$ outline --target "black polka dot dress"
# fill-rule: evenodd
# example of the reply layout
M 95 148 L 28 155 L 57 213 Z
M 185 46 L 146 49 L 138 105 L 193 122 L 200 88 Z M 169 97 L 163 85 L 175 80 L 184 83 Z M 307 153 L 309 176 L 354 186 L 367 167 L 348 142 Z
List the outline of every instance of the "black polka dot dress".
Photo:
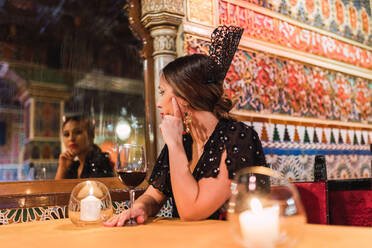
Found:
M 237 171 L 245 167 L 262 165 L 266 167 L 265 157 L 263 152 L 261 143 L 257 134 L 253 128 L 248 126 L 241 122 L 238 122 L 232 119 L 221 119 L 206 143 L 202 154 L 193 172 L 194 179 L 198 181 L 202 178 L 217 177 L 219 173 L 219 169 L 222 153 L 226 150 L 227 154 L 225 162 L 228 171 L 229 179 L 233 179 Z M 160 191 L 166 196 L 172 198 L 172 202 L 174 203 L 170 177 L 168 148 L 165 144 L 156 162 L 151 176 L 148 183 Z M 186 154 L 189 161 L 191 160 L 192 152 L 192 140 L 191 135 L 187 134 L 183 136 L 183 143 Z M 209 218 L 213 219 L 218 219 L 221 215 L 221 208 Z M 178 217 L 177 208 L 173 205 L 173 217 Z

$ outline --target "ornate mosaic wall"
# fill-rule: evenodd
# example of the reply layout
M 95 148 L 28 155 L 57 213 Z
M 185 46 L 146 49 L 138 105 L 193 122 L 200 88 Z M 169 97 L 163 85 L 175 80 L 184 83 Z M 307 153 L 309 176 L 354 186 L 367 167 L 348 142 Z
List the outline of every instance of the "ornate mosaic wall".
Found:
M 225 86 L 228 94 L 233 98 L 239 98 L 238 110 L 251 110 L 266 113 L 278 113 L 301 117 L 311 117 L 325 119 L 360 122 L 372 122 L 372 82 L 363 78 L 359 78 L 338 72 L 330 71 L 326 69 L 308 65 L 299 62 L 277 57 L 273 55 L 255 51 L 239 50 L 227 75 Z M 193 36 L 185 34 L 185 53 L 189 54 L 199 52 L 208 53 L 208 43 Z
M 274 11 L 285 15 L 304 23 L 321 28 L 334 33 L 368 45 L 372 47 L 372 25 L 371 2 L 368 0 L 244 0 L 244 2 L 251 3 L 263 7 L 268 8 Z
M 372 94 L 370 81 L 312 66 L 262 53 L 251 51 L 239 50 L 230 69 L 224 84 L 227 93 L 238 100 L 237 109 L 266 113 L 277 113 L 295 116 L 350 121 L 368 121 L 372 123 L 371 104 Z M 313 181 L 313 168 L 315 155 L 321 154 L 326 155 L 327 167 L 327 174 L 329 179 L 339 179 L 371 177 L 371 156 L 368 144 L 372 144 L 372 132 L 356 128 L 347 129 L 343 127 L 298 123 L 287 124 L 275 123 L 274 119 L 269 122 L 258 122 L 253 120 L 247 125 L 252 125 L 260 136 L 268 162 L 274 169 L 279 170 L 292 181 Z M 185 34 L 185 53 L 208 53 L 208 43 L 194 36 Z M 365 101 L 360 102 L 364 97 Z
M 53 206 L 49 207 L 24 208 L 14 209 L 0 209 L 0 225 L 20 223 L 58 219 L 68 218 L 68 210 L 67 206 Z M 159 212 L 157 216 L 168 217 L 172 217 L 172 203 L 168 200 L 163 206 Z M 129 203 L 128 201 L 123 202 L 113 201 L 114 214 L 119 214 L 124 210 L 128 209 Z
M 245 28 L 244 36 L 280 45 L 284 47 L 291 48 L 296 50 L 321 56 L 353 65 L 369 69 L 372 69 L 372 55 L 371 50 L 348 43 L 344 41 L 303 27 L 299 24 L 293 24 L 288 21 L 275 18 L 244 6 L 244 1 L 234 1 L 234 2 L 219 0 L 219 23 L 226 25 L 237 25 Z
M 372 142 L 372 128 L 358 125 L 348 126 L 345 122 L 372 123 L 372 81 L 364 78 L 282 57 L 269 53 L 245 48 L 237 52 L 224 83 L 227 95 L 237 100 L 236 111 L 249 114 L 244 115 L 248 125 L 253 126 L 261 138 L 267 160 L 271 167 L 282 172 L 289 179 L 295 181 L 312 181 L 315 156 L 319 154 L 326 156 L 328 179 L 338 179 L 371 177 L 371 155 L 369 146 Z M 237 25 L 245 28 L 244 36 L 252 42 L 255 40 L 267 42 L 297 51 L 321 56 L 332 61 L 341 62 L 367 69 L 372 69 L 372 50 L 353 42 L 348 42 L 341 37 L 347 37 L 366 44 L 371 44 L 370 3 L 363 3 L 356 1 L 331 0 L 327 1 L 287 0 L 274 0 L 242 1 L 219 0 L 216 7 L 212 5 L 210 13 L 219 13 L 209 23 L 203 14 L 210 5 L 203 3 L 202 11 L 195 9 L 193 13 L 188 13 L 188 21 L 213 26 L 218 24 Z M 208 53 L 209 45 L 201 35 L 184 33 L 184 46 L 185 54 L 200 53 Z M 333 36 L 313 29 L 303 23 L 317 26 L 340 36 Z M 329 121 L 334 120 L 343 122 L 339 124 L 315 121 L 317 119 Z M 283 114 L 283 120 L 277 115 L 274 119 L 270 114 Z M 287 122 L 285 116 L 297 117 Z M 301 121 L 310 116 L 313 121 Z M 190 5 L 195 4 L 199 1 L 191 0 Z M 256 115 L 251 113 L 260 113 L 260 118 Z

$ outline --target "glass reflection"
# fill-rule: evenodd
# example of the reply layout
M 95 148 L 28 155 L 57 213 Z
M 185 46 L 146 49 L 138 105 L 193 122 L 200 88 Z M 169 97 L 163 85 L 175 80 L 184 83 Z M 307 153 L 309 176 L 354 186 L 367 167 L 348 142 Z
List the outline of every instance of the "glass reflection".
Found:
M 74 0 L 54 1 L 32 0 L 34 1 L 16 0 L 0 3 L 0 150 L 0 181 L 53 179 L 57 173 L 59 155 L 67 150 L 62 141 L 62 117 L 80 114 L 88 115 L 95 123 L 95 142 L 103 152 L 107 152 L 114 158 L 116 144 L 131 143 L 145 144 L 144 131 L 144 89 L 142 60 L 140 54 L 143 45 L 132 33 L 129 27 L 127 5 L 126 1 L 119 0 L 101 1 Z

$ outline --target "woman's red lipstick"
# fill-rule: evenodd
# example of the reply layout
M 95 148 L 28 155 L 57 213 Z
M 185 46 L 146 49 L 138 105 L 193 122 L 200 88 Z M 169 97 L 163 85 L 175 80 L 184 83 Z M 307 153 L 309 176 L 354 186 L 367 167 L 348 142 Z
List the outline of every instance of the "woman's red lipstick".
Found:
M 70 144 L 69 147 L 72 148 L 76 148 L 77 146 L 77 144 Z

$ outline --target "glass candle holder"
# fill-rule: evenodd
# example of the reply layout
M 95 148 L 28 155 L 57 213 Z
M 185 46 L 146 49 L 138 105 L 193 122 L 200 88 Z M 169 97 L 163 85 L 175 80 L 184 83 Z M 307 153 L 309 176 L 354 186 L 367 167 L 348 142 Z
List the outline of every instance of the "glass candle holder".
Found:
M 257 248 L 292 247 L 300 240 L 303 230 L 303 226 L 306 222 L 306 216 L 296 188 L 288 182 L 281 178 L 277 172 L 265 167 L 249 167 L 238 172 L 232 185 L 232 196 L 229 202 L 228 217 L 233 234 L 238 242 L 244 247 L 249 248 Z
M 73 189 L 70 198 L 68 208 L 69 218 L 75 225 L 80 226 L 99 224 L 105 221 L 110 218 L 113 214 L 113 209 L 112 204 L 111 197 L 107 188 L 103 183 L 96 181 L 85 181 L 76 185 Z

